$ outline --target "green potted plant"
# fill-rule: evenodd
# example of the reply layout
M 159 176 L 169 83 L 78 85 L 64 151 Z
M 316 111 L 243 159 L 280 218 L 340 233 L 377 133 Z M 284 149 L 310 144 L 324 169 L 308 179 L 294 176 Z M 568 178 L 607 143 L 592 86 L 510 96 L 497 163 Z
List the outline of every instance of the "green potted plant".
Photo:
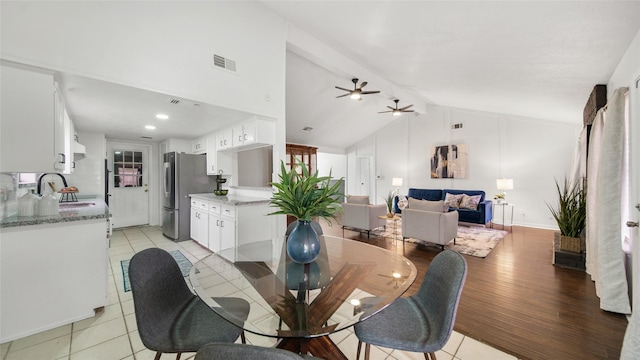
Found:
M 581 183 L 571 184 L 566 178 L 562 187 L 556 182 L 558 201 L 557 206 L 553 207 L 547 204 L 560 230 L 560 249 L 578 253 L 582 251 L 582 242 L 581 235 L 586 223 L 586 195 L 584 187 Z
M 320 244 L 317 236 L 310 223 L 313 218 L 323 218 L 330 223 L 342 209 L 340 199 L 341 194 L 339 190 L 343 181 L 342 179 L 331 185 L 331 176 L 318 176 L 318 172 L 311 174 L 305 165 L 301 163 L 293 165 L 291 171 L 286 170 L 285 164 L 281 161 L 281 170 L 279 176 L 279 182 L 271 184 L 277 189 L 271 197 L 270 206 L 280 209 L 269 215 L 290 215 L 296 218 L 298 222 L 295 228 L 288 237 L 287 244 L 287 253 L 292 260 L 299 263 L 310 263 L 316 259 L 320 251 Z
M 387 216 L 389 218 L 393 218 L 395 214 L 394 215 L 393 207 L 394 197 L 393 192 L 389 192 L 387 196 L 383 198 L 387 207 L 388 211 Z

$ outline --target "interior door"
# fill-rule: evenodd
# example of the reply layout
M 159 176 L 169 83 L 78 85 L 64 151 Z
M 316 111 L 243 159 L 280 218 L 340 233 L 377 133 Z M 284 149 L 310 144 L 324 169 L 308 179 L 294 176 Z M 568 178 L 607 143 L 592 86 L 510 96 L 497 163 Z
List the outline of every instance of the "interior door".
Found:
M 370 195 L 370 159 L 367 157 L 358 157 L 358 173 L 356 178 L 358 179 L 357 194 L 355 195 Z M 371 203 L 375 203 L 373 200 Z
M 107 142 L 109 176 L 109 197 L 110 211 L 112 216 L 111 221 L 114 228 L 119 228 L 140 225 L 149 224 L 149 191 L 148 187 L 149 181 L 148 177 L 149 171 L 149 146 L 121 143 Z

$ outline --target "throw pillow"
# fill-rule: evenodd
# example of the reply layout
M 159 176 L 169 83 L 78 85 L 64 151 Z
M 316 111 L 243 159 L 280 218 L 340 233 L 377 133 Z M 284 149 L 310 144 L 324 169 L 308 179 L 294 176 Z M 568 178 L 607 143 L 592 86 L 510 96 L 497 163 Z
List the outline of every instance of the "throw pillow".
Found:
M 464 193 L 460 202 L 460 208 L 464 208 L 472 210 L 476 210 L 478 209 L 478 205 L 480 201 L 481 195 L 478 195 L 470 196 Z
M 464 194 L 456 194 L 446 193 L 445 195 L 444 204 L 449 208 L 459 208 L 460 202 Z
M 424 200 L 409 198 L 409 208 L 411 209 L 427 211 L 438 212 L 445 212 L 444 200 L 434 201 Z
M 361 204 L 368 205 L 369 203 L 369 196 L 358 196 L 348 195 L 346 201 L 347 199 L 347 203 L 356 204 Z

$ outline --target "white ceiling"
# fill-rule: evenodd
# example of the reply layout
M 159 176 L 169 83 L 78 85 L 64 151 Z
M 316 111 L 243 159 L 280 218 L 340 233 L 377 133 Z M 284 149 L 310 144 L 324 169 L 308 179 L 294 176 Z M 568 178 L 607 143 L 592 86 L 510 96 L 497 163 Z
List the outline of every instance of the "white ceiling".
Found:
M 580 123 L 584 105 L 593 85 L 607 82 L 640 27 L 640 1 L 511 1 L 374 1 L 261 1 L 265 6 L 280 14 L 292 24 L 381 78 L 408 91 L 415 98 L 425 103 L 568 122 Z M 389 114 L 376 114 L 392 104 L 393 94 L 386 91 L 378 95 L 369 95 L 361 102 L 335 97 L 344 93 L 333 86 L 352 87 L 351 77 L 361 77 L 361 81 L 370 81 L 366 90 L 378 90 L 375 83 L 359 74 L 339 70 L 339 63 L 329 70 L 290 50 L 287 56 L 286 105 L 288 142 L 309 144 L 327 148 L 343 149 L 383 127 L 395 119 Z M 109 138 L 140 140 L 140 136 L 148 136 L 143 127 L 149 120 L 147 114 L 161 110 L 180 120 L 175 126 L 153 133 L 154 142 L 170 136 L 190 138 L 225 125 L 207 123 L 205 115 L 223 112 L 228 122 L 246 118 L 249 114 L 231 112 L 205 104 L 191 108 L 168 105 L 169 96 L 76 77 L 65 78 L 69 105 L 79 130 L 105 132 Z M 300 132 L 304 126 L 314 127 L 311 133 Z M 400 106 L 409 105 L 400 98 Z

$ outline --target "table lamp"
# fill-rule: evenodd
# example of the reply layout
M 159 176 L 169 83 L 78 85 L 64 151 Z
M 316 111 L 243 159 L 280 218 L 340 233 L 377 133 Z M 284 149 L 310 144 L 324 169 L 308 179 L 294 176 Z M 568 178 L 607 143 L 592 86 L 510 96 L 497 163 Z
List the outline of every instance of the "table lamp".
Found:
M 497 201 L 498 205 L 506 202 L 506 194 L 505 190 L 512 190 L 513 188 L 513 179 L 501 178 L 497 178 L 496 183 L 497 189 L 501 191 L 501 194 L 502 198 L 498 198 Z
M 399 187 L 401 187 L 403 183 L 403 179 L 401 178 L 392 178 L 392 186 L 396 187 L 396 195 L 399 195 Z

